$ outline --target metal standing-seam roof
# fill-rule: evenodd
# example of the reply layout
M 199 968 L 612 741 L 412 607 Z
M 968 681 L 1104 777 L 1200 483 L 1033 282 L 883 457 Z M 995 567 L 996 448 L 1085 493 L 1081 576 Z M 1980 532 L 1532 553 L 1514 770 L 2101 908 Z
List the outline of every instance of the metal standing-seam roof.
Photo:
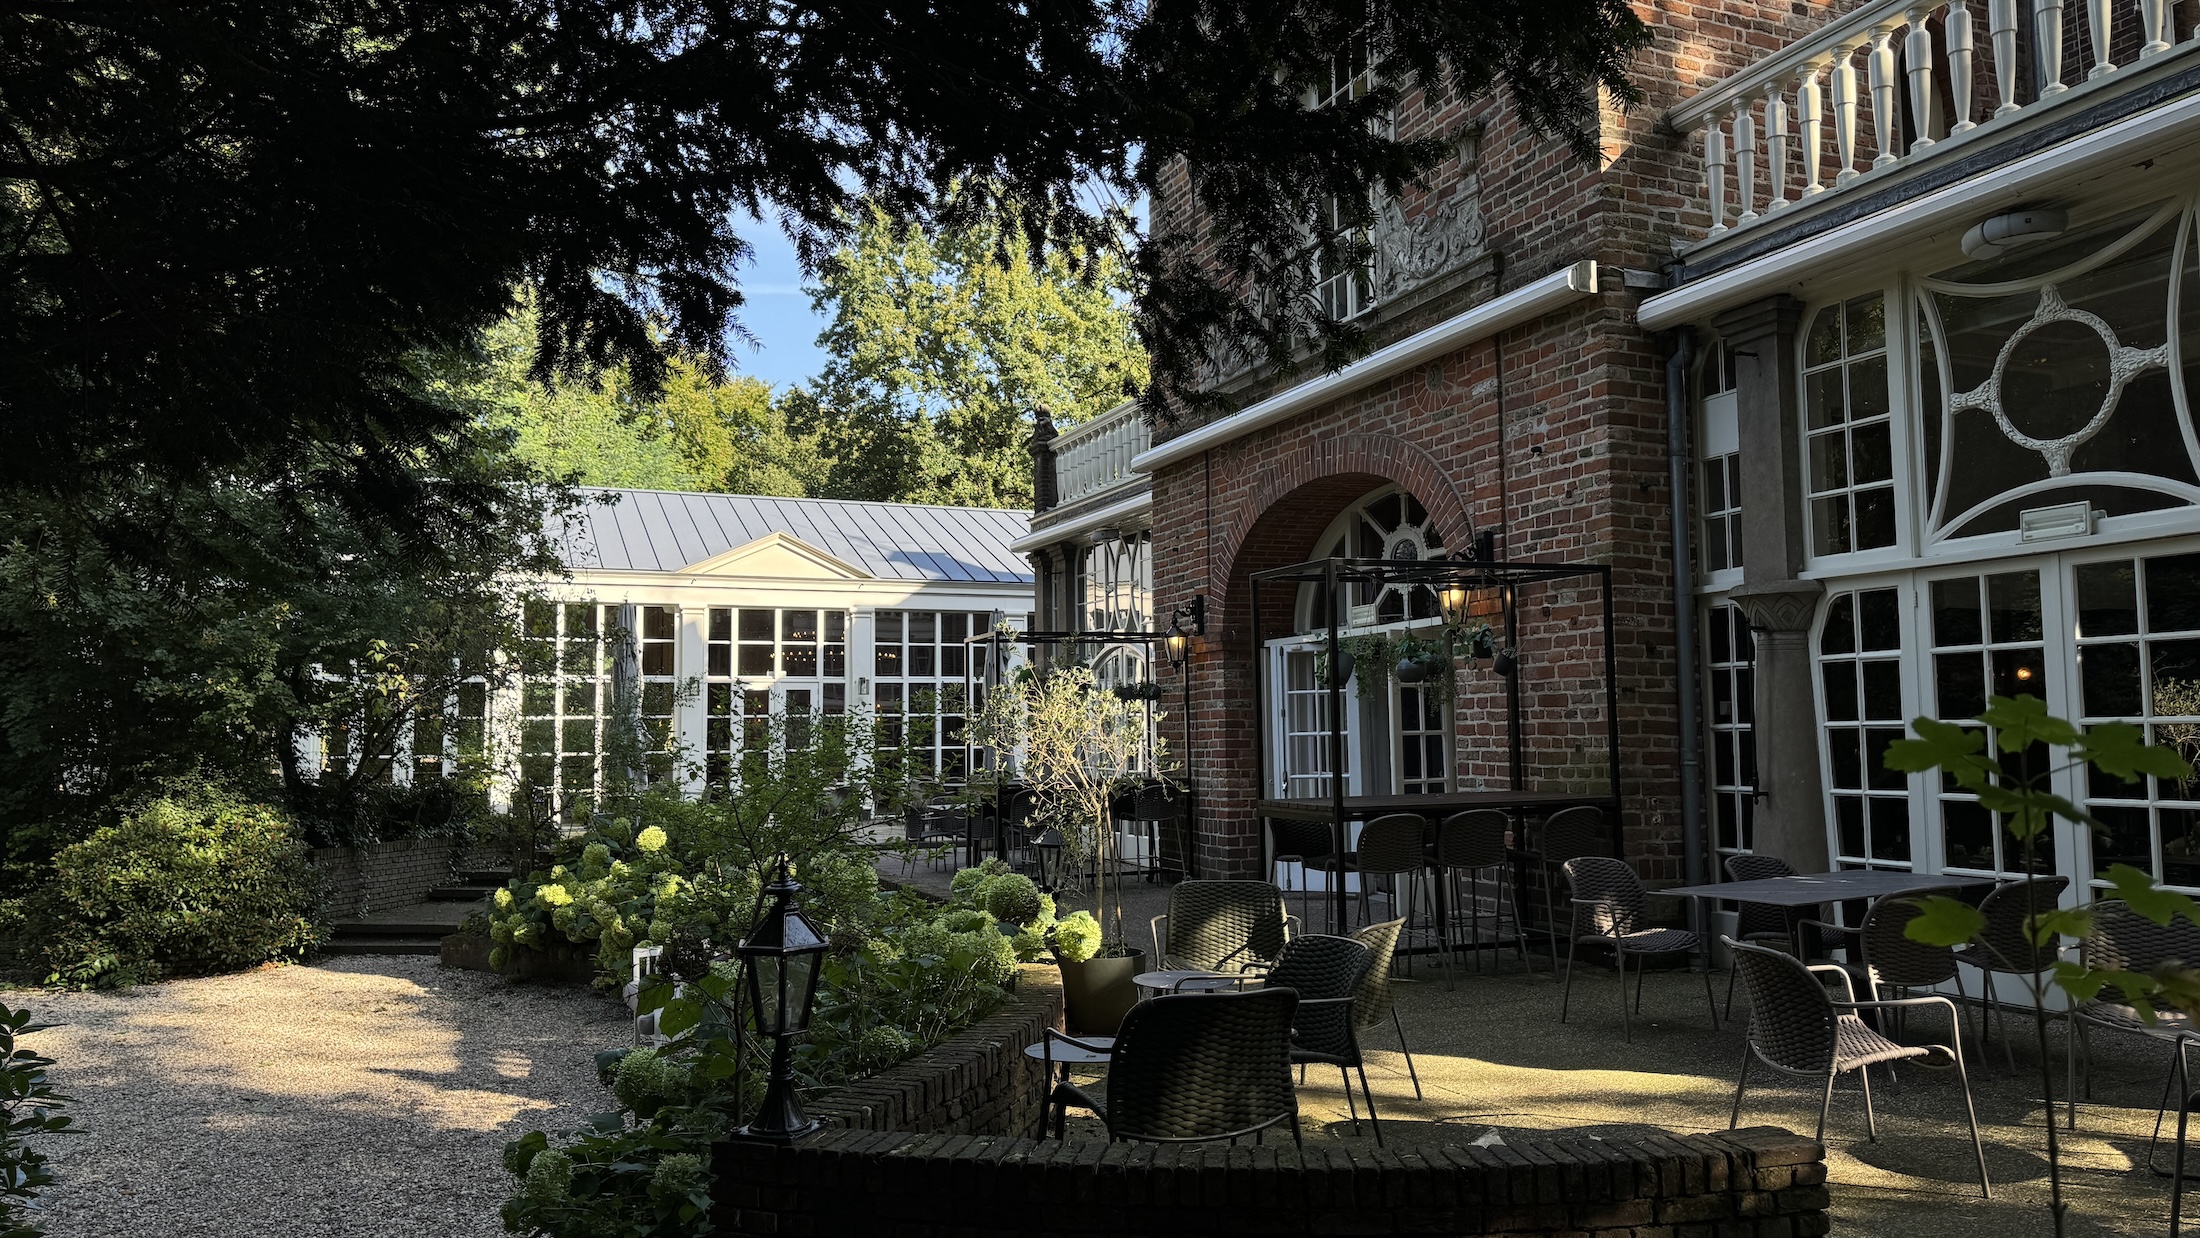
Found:
M 1034 580 L 1028 560 L 1012 550 L 1009 543 L 1029 530 L 1029 512 L 896 503 L 641 490 L 584 490 L 576 522 L 553 521 L 548 530 L 568 570 L 677 571 L 777 532 L 885 580 L 1028 584 Z

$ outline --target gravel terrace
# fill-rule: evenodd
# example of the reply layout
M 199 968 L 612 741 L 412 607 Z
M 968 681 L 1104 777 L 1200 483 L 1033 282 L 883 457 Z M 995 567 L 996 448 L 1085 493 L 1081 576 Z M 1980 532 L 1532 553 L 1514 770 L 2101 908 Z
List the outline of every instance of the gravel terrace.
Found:
M 491 975 L 446 969 L 424 956 L 360 956 L 100 994 L 8 992 L 0 999 L 56 1026 L 28 1042 L 58 1062 L 53 1073 L 86 1135 L 46 1141 L 62 1181 L 43 1197 L 50 1238 L 158 1233 L 182 1238 L 496 1236 L 509 1181 L 500 1164 L 503 1143 L 530 1129 L 567 1130 L 613 1105 L 594 1075 L 594 1052 L 630 1041 L 630 1024 L 615 1000 L 577 987 L 514 986 Z

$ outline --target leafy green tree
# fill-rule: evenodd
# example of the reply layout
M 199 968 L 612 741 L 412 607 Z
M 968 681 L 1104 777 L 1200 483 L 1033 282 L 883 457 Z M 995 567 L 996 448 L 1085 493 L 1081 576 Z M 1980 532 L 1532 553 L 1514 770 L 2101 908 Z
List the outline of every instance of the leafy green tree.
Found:
M 827 261 L 812 300 L 830 319 L 818 341 L 830 357 L 797 419 L 816 428 L 831 457 L 823 492 L 842 497 L 1013 507 L 1031 504 L 1028 441 L 1033 407 L 1045 406 L 1063 423 L 1082 421 L 1136 394 L 1145 382 L 1146 358 L 1133 328 L 1122 266 L 1108 253 L 1036 254 L 1022 233 L 982 223 L 938 232 L 899 225 L 875 208 L 866 211 L 852 242 Z
M 515 287 L 536 289 L 540 373 L 626 366 L 640 390 L 658 391 L 676 354 L 723 361 L 741 304 L 742 219 L 770 219 L 814 268 L 851 234 L 862 202 L 946 232 L 1011 219 L 1038 253 L 1138 256 L 1140 328 L 1160 362 L 1159 408 L 1182 402 L 1211 346 L 1240 341 L 1286 366 L 1311 342 L 1329 364 L 1360 341 L 1305 296 L 1305 245 L 1332 202 L 1363 203 L 1439 166 L 1456 134 L 1397 139 L 1375 122 L 1409 90 L 1460 99 L 1502 88 L 1528 123 L 1591 159 L 1599 98 L 1636 99 L 1625 64 L 1649 33 L 1626 0 L 1157 0 L 1153 3 L 888 0 L 823 7 L 731 0 L 212 0 L 182 5 L 73 0 L 0 5 L 0 484 L 71 495 L 99 478 L 183 481 L 334 445 L 348 501 L 400 520 L 425 483 L 404 458 L 465 416 L 413 387 L 408 358 L 465 344 L 511 312 Z M 1173 221 L 1141 249 L 1126 208 L 1181 168 L 1209 221 L 1197 230 Z M 1377 88 L 1346 106 L 1307 110 L 1337 51 L 1361 37 L 1385 68 Z M 1273 291 L 1264 317 L 1243 294 Z

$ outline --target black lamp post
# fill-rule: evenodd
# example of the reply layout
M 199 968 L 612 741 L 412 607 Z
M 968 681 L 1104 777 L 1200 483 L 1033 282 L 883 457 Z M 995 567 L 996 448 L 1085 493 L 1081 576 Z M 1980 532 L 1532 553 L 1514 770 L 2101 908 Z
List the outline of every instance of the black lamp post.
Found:
M 1041 888 L 1048 893 L 1059 892 L 1066 884 L 1066 844 L 1059 829 L 1049 826 L 1031 839 L 1030 845 L 1036 856 Z
M 1181 680 L 1183 699 L 1185 793 L 1183 838 L 1185 877 L 1196 876 L 1193 864 L 1193 837 L 1197 827 L 1196 792 L 1191 776 L 1191 754 L 1194 737 L 1189 662 L 1191 637 L 1206 635 L 1206 601 L 1204 595 L 1194 595 L 1189 604 L 1173 609 L 1165 642 L 1169 660 L 1177 669 Z M 1192 626 L 1189 632 L 1183 626 L 1183 620 L 1190 620 Z
M 766 912 L 750 936 L 735 948 L 744 962 L 751 1013 L 759 1033 L 774 1040 L 766 1092 L 756 1118 L 739 1132 L 745 1138 L 790 1143 L 816 1130 L 820 1123 L 805 1116 L 792 1078 L 791 1045 L 806 1030 L 812 1013 L 821 957 L 828 943 L 795 904 L 794 897 L 802 888 L 792 880 L 783 858 L 776 876 L 765 892 L 769 900 Z

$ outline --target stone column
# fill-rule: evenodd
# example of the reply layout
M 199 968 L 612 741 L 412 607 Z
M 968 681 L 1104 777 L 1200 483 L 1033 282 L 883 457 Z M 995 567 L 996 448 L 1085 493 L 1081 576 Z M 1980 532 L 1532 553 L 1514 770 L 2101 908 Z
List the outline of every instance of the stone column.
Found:
M 1777 295 L 1725 313 L 1714 324 L 1734 358 L 1742 479 L 1744 584 L 1729 595 L 1750 620 L 1754 642 L 1754 730 L 1758 766 L 1754 850 L 1786 860 L 1800 871 L 1824 871 L 1830 867 L 1809 634 L 1823 593 L 1820 583 L 1797 579 L 1805 557 L 1804 480 L 1801 474 L 1800 383 L 1797 342 L 1802 305 L 1791 297 Z

